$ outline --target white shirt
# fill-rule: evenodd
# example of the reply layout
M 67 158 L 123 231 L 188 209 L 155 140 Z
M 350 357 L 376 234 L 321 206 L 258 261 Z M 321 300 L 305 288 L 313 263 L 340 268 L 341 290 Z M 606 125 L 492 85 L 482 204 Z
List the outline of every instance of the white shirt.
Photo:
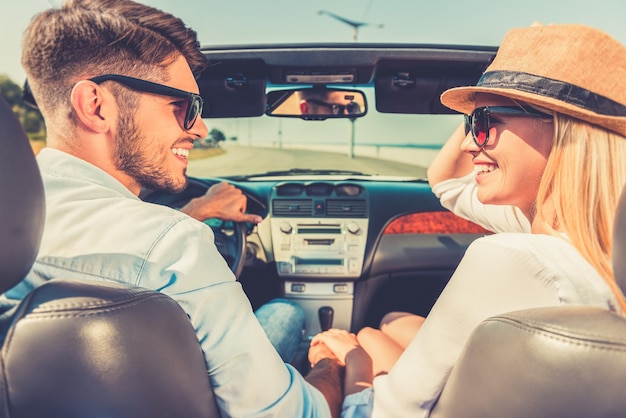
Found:
M 46 222 L 38 259 L 26 279 L 5 294 L 7 298 L 20 299 L 33 288 L 54 277 L 113 281 L 154 289 L 169 295 L 179 303 L 190 317 L 204 352 L 208 374 L 223 416 L 251 416 L 330 417 L 330 411 L 323 395 L 290 366 L 283 362 L 271 344 L 253 313 L 249 300 L 214 244 L 214 236 L 210 227 L 176 210 L 160 205 L 143 202 L 109 174 L 82 160 L 57 150 L 45 147 L 37 157 L 43 178 L 46 196 Z
M 596 306 L 616 311 L 617 302 L 610 288 L 598 273 L 564 237 L 525 233 L 508 233 L 504 232 L 479 238 L 472 243 L 414 339 L 388 374 L 376 377 L 371 388 L 347 397 L 343 405 L 342 417 L 427 417 L 445 384 L 454 364 L 471 333 L 481 321 L 494 315 L 521 309 L 568 304 L 582 304 Z M 478 205 L 474 186 L 464 178 L 446 181 L 448 187 L 435 186 L 448 206 L 466 215 L 466 218 L 494 231 L 513 230 L 531 230 L 527 219 L 513 207 L 491 205 L 485 208 Z M 472 209 L 477 209 L 478 216 L 473 216 Z

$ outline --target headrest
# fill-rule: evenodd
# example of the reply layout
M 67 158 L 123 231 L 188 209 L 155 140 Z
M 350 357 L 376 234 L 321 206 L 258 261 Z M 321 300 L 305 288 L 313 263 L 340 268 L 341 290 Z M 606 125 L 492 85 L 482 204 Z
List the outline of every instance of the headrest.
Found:
M 616 211 L 613 235 L 612 256 L 614 273 L 615 279 L 618 285 L 624 294 L 626 294 L 626 187 L 622 192 Z
M 41 177 L 32 148 L 23 128 L 13 111 L 4 98 L 0 97 L 0 288 L 1 294 L 22 280 L 31 268 L 38 252 L 44 225 L 45 211 L 44 189 Z

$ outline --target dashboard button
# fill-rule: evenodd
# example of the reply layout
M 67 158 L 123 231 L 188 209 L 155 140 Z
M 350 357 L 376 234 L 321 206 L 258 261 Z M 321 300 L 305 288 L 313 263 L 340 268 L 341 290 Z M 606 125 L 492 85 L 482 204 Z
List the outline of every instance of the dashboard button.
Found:
M 347 293 L 348 289 L 348 288 L 347 284 L 335 284 L 333 287 L 333 291 L 336 293 Z
M 301 293 L 305 292 L 306 288 L 306 285 L 303 283 L 293 283 L 291 286 L 291 291 L 294 292 Z

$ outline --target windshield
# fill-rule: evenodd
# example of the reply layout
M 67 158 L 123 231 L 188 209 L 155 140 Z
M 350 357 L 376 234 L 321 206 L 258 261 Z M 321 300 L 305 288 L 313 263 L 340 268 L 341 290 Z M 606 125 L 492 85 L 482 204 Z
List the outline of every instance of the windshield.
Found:
M 248 45 L 282 43 L 385 43 L 389 42 L 467 45 L 498 45 L 509 28 L 531 25 L 535 22 L 584 24 L 600 28 L 626 45 L 626 2 L 607 0 L 594 1 L 574 0 L 567 3 L 532 0 L 508 4 L 505 12 L 499 3 L 486 3 L 480 8 L 473 2 L 454 0 L 443 2 L 398 1 L 332 2 L 323 0 L 315 2 L 274 1 L 214 2 L 201 1 L 139 0 L 174 14 L 197 32 L 200 43 L 208 48 L 224 45 Z M 349 119 L 308 121 L 292 118 L 263 117 L 216 119 L 205 119 L 210 135 L 198 143 L 192 154 L 188 174 L 200 177 L 240 176 L 290 170 L 291 175 L 303 174 L 302 170 L 326 170 L 325 175 L 332 175 L 328 170 L 342 170 L 372 176 L 391 176 L 397 179 L 422 178 L 438 149 L 461 120 L 459 115 L 433 116 L 377 113 L 373 93 L 367 92 L 368 110 L 366 115 L 352 123 Z M 22 86 L 26 77 L 20 63 L 20 43 L 18 39 L 33 15 L 52 7 L 60 7 L 62 0 L 22 2 L 11 12 L 0 14 L 0 31 L 5 42 L 0 42 L 0 52 L 3 58 L 0 80 Z M 46 137 L 42 128 L 37 139 Z
M 310 121 L 294 118 L 270 117 L 266 116 L 245 118 L 203 119 L 209 131 L 209 138 L 198 142 L 190 156 L 188 175 L 200 177 L 224 177 L 257 175 L 261 178 L 282 174 L 295 176 L 309 174 L 346 177 L 365 176 L 381 176 L 399 180 L 424 179 L 427 169 L 438 150 L 462 119 L 461 115 L 427 115 L 385 114 L 377 112 L 373 92 L 360 89 L 367 92 L 368 112 L 364 117 L 356 119 L 329 119 L 321 121 Z

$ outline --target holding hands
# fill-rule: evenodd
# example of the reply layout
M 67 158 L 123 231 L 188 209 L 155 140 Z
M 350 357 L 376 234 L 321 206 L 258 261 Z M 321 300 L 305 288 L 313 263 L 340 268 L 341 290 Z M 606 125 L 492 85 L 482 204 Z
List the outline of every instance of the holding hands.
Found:
M 329 353 L 343 365 L 345 366 L 344 389 L 344 396 L 361 391 L 366 388 L 371 386 L 373 378 L 372 365 L 372 361 L 370 357 L 359 343 L 355 334 L 339 329 L 331 329 L 322 332 L 313 337 L 309 351 L 309 360 L 313 366 L 322 359 Z
M 311 365 L 314 366 L 316 358 L 311 356 L 311 353 L 320 349 L 319 346 L 324 347 L 334 354 L 342 365 L 346 365 L 346 358 L 352 350 L 362 350 L 362 348 L 358 342 L 356 335 L 343 330 L 331 328 L 329 330 L 319 333 L 312 339 L 309 354 L 309 360 L 311 361 Z

